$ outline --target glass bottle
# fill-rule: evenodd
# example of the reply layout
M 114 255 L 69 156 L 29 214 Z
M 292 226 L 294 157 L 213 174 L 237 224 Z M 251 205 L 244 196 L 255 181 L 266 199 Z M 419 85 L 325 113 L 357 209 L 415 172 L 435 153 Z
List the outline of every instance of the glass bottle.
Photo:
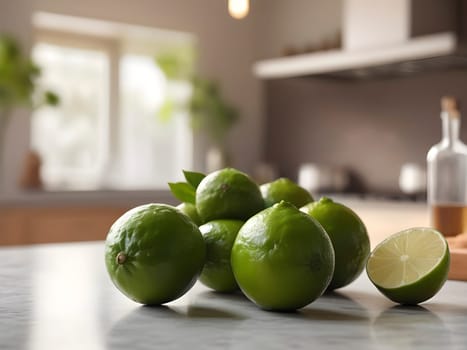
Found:
M 433 146 L 429 151 L 427 157 L 427 193 L 428 203 L 431 213 L 431 223 L 433 227 L 437 229 L 446 236 L 453 236 L 467 231 L 467 146 L 459 140 L 460 122 L 460 115 L 455 98 L 449 97 L 443 97 L 441 101 L 442 137 L 441 142 Z

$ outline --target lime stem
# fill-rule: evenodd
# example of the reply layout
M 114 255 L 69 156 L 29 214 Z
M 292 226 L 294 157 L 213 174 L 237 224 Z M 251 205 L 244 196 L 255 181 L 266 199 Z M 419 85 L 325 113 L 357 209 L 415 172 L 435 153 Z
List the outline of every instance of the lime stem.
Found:
M 117 256 L 116 255 L 116 260 L 117 264 L 122 265 L 126 261 L 127 257 L 125 253 L 123 252 L 119 252 Z

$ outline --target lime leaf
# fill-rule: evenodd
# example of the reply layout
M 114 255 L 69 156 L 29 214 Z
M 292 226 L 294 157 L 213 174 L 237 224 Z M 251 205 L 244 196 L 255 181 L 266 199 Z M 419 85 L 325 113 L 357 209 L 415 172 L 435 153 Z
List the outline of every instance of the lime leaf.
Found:
M 175 183 L 168 183 L 169 186 L 172 193 L 176 198 L 185 203 L 188 203 L 195 204 L 195 188 L 191 185 L 187 183 L 182 182 L 179 182 Z
M 196 189 L 201 181 L 205 178 L 206 175 L 202 174 L 203 173 L 189 171 L 183 170 L 184 176 L 188 183 Z

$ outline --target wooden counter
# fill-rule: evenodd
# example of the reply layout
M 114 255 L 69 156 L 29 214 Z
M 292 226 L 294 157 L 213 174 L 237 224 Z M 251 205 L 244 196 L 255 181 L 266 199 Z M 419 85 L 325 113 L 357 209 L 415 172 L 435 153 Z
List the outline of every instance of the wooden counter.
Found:
M 32 207 L 30 208 L 0 208 L 0 245 L 18 245 L 42 243 L 83 241 L 104 240 L 111 225 L 111 224 L 130 207 L 44 207 L 38 208 Z
M 4 202 L 0 201 L 0 245 L 17 245 L 39 243 L 83 241 L 104 239 L 112 223 L 127 210 L 135 206 L 146 203 L 153 202 L 176 204 L 171 194 L 167 192 L 112 192 L 64 194 L 39 194 L 26 197 L 18 201 Z M 349 206 L 361 217 L 368 230 L 372 247 L 391 234 L 410 227 L 419 226 L 425 226 L 429 224 L 427 208 L 424 203 L 380 201 L 351 200 L 340 198 L 335 199 Z
M 13 198 L 0 198 L 0 245 L 20 245 L 40 243 L 86 241 L 101 240 L 105 238 L 112 223 L 127 210 L 141 204 L 154 202 L 176 204 L 170 191 L 87 191 L 65 192 L 50 192 L 42 191 L 21 193 Z

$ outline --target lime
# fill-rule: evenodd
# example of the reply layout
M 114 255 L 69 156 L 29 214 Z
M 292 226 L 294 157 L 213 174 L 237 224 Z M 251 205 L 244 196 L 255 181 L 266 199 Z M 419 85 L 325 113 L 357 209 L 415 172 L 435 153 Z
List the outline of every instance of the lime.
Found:
M 335 254 L 335 267 L 334 274 L 328 289 L 333 290 L 347 285 L 357 278 L 363 270 L 370 252 L 370 243 L 366 228 L 359 216 L 349 208 L 343 204 L 337 203 L 326 197 L 322 197 L 319 201 L 311 203 L 301 208 L 302 211 L 309 214 L 321 224 L 329 236 L 332 242 Z
M 189 203 L 180 203 L 176 208 L 178 209 L 186 215 L 198 226 L 202 224 L 202 222 L 196 209 L 196 205 Z
M 205 222 L 217 219 L 232 219 L 245 220 L 252 216 L 264 208 L 264 203 L 258 186 L 248 175 L 233 168 L 225 168 L 209 174 L 203 179 L 197 188 L 196 193 L 196 207 L 201 218 Z
M 330 239 L 320 224 L 307 214 L 301 212 L 290 203 L 283 201 L 262 211 L 251 218 L 242 226 L 233 245 L 231 260 L 233 272 L 239 286 L 246 296 L 261 308 L 273 310 L 294 310 L 305 306 L 320 296 L 326 289 L 332 277 L 334 266 L 334 253 Z
M 162 204 L 147 204 L 132 209 L 119 218 L 111 227 L 106 240 L 105 249 L 105 259 L 107 270 L 113 282 L 122 293 L 139 303 L 157 305 L 166 303 L 183 295 L 195 282 L 204 264 L 206 252 L 203 238 L 198 228 L 189 218 L 174 207 Z
M 311 195 L 308 191 L 289 179 L 285 178 L 280 178 L 276 180 L 262 185 L 259 187 L 266 205 L 264 206 L 269 207 L 283 200 L 287 201 L 299 208 L 304 205 L 308 203 L 313 201 L 313 197 Z
M 440 290 L 447 278 L 450 261 L 450 255 L 447 243 L 442 234 L 431 228 L 411 228 L 392 235 L 376 246 L 367 262 L 367 274 L 374 285 L 388 298 L 397 303 L 414 305 L 427 300 L 432 297 Z
M 243 221 L 226 219 L 224 220 L 217 220 L 211 221 L 199 227 L 205 241 L 207 251 L 206 262 L 199 279 L 206 286 L 220 292 L 231 292 L 237 290 L 238 286 L 233 275 L 230 260 L 232 247 L 238 232 L 244 223 Z

